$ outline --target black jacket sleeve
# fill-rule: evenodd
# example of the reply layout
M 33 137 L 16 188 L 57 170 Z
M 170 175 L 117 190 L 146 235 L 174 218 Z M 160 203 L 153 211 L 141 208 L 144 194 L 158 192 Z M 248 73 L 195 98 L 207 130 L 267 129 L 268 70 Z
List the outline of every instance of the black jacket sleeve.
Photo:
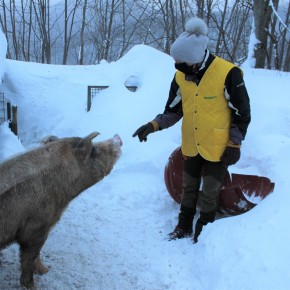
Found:
M 176 81 L 174 75 L 174 77 L 171 83 L 168 99 L 166 103 L 164 112 L 162 114 L 158 114 L 155 118 L 154 121 L 158 122 L 159 130 L 161 130 L 172 126 L 176 123 L 183 117 L 182 105 L 181 96 L 179 91 L 179 87 Z
M 248 126 L 251 120 L 250 106 L 250 102 L 248 94 L 243 77 L 242 72 L 238 67 L 234 67 L 229 72 L 225 81 L 225 96 L 228 101 L 228 104 L 231 110 L 231 127 L 230 138 L 234 139 L 239 137 L 238 135 L 240 134 L 242 139 L 244 139 L 246 135 Z

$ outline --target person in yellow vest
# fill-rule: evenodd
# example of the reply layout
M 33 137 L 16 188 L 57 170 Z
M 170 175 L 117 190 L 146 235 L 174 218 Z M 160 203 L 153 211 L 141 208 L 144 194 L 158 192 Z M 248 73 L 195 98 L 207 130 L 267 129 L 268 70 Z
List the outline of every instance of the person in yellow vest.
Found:
M 179 36 L 171 46 L 170 53 L 175 61 L 176 72 L 170 88 L 168 99 L 163 113 L 157 115 L 155 119 L 137 129 L 133 136 L 138 136 L 140 142 L 147 141 L 147 137 L 150 133 L 170 127 L 182 119 L 182 140 L 181 149 L 184 161 L 183 170 L 183 191 L 178 222 L 173 232 L 169 233 L 169 240 L 184 238 L 192 235 L 194 217 L 196 213 L 197 201 L 202 178 L 201 202 L 200 213 L 195 226 L 193 242 L 196 243 L 204 225 L 215 220 L 218 204 L 219 194 L 228 166 L 235 164 L 240 158 L 240 149 L 241 143 L 244 139 L 251 119 L 249 98 L 243 78 L 243 72 L 235 65 L 211 53 L 207 48 L 209 42 L 207 25 L 202 19 L 195 17 L 187 21 L 184 32 Z

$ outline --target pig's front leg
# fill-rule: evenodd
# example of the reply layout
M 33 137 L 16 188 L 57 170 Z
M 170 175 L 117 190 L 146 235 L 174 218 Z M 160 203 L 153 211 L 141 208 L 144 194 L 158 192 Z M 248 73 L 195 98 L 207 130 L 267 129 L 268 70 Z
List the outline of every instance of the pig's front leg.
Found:
M 30 289 L 36 289 L 35 285 L 34 284 L 33 274 L 34 268 L 34 264 L 40 253 L 40 251 L 45 241 L 45 239 L 38 239 L 37 241 L 27 242 L 20 244 L 21 258 L 21 273 L 20 282 L 23 287 Z
M 34 284 L 33 273 L 34 266 L 34 262 L 38 254 L 32 249 L 21 247 L 21 273 L 20 282 L 21 286 L 22 286 L 28 289 L 36 289 Z

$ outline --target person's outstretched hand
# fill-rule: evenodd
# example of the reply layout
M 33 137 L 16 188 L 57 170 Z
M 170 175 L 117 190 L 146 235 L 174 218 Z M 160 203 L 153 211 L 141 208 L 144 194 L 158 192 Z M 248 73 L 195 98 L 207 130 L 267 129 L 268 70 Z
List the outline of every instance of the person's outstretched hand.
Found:
M 135 133 L 131 136 L 135 137 L 138 136 L 140 142 L 147 141 L 147 136 L 155 131 L 155 129 L 152 123 L 150 122 L 148 122 L 148 123 L 144 125 L 137 129 Z

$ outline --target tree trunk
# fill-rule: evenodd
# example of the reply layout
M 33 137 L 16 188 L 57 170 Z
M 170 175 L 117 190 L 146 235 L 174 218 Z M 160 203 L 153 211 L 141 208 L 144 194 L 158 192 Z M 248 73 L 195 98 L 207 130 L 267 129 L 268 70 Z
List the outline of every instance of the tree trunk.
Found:
M 267 46 L 268 34 L 271 17 L 272 11 L 269 5 L 269 0 L 254 0 L 254 6 L 253 4 L 254 10 L 254 14 L 255 32 L 256 38 L 258 42 L 255 46 L 254 51 L 254 58 L 256 59 L 255 68 L 264 68 L 265 66 L 266 59 L 267 55 Z
M 67 60 L 68 48 L 68 1 L 66 0 L 64 2 L 64 40 L 63 57 L 62 64 L 65 65 Z
M 289 61 L 289 52 L 290 48 L 289 41 L 287 41 L 287 33 L 289 33 L 289 31 L 285 28 L 288 27 L 290 20 L 290 3 L 289 1 L 287 12 L 285 18 L 285 23 L 286 27 L 284 27 L 282 32 L 281 33 L 282 37 L 281 42 L 280 52 L 279 67 L 283 69 L 281 70 L 288 71 L 289 71 L 289 66 L 290 68 Z
M 86 14 L 87 4 L 87 0 L 84 0 L 82 15 L 82 22 L 80 36 L 80 47 L 79 60 L 79 64 L 82 65 L 84 64 L 84 44 L 85 46 L 84 39 L 84 34 L 86 23 Z

